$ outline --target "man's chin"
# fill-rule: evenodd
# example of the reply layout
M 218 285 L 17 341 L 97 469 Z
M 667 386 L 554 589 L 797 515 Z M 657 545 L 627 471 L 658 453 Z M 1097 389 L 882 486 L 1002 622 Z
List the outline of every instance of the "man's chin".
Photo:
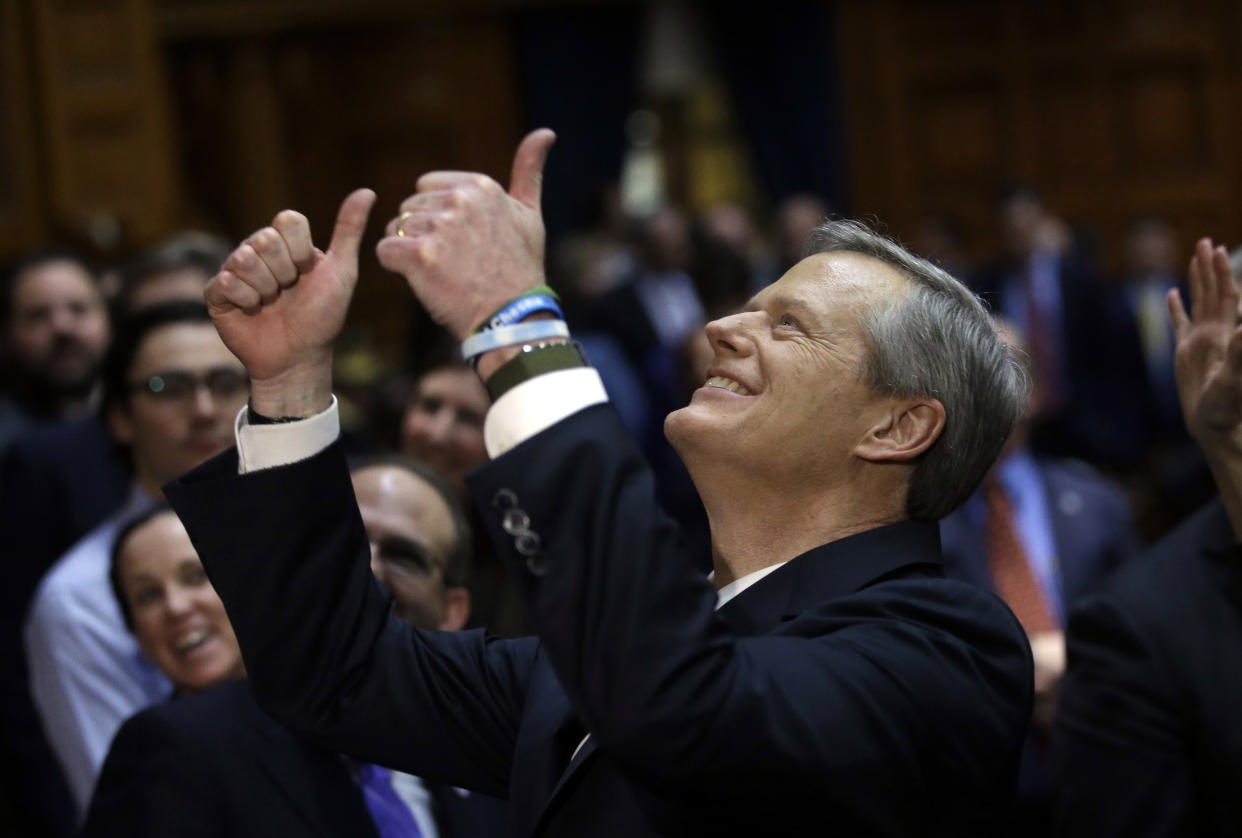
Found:
M 665 437 L 677 452 L 684 457 L 687 450 L 701 447 L 708 434 L 719 435 L 721 431 L 716 421 L 692 403 L 668 414 L 663 425 Z
M 61 397 L 81 397 L 89 394 L 94 387 L 98 376 L 98 366 L 92 362 L 70 363 L 66 362 L 47 369 L 43 373 L 43 377 L 51 390 Z

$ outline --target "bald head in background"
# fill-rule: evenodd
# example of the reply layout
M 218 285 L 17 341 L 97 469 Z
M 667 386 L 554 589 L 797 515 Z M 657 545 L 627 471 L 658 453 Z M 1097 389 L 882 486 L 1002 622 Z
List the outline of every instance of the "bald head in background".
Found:
M 371 547 L 371 565 L 374 576 L 393 596 L 396 616 L 419 629 L 457 630 L 463 627 L 470 615 L 471 599 L 467 584 L 471 546 L 469 531 L 454 492 L 447 483 L 428 467 L 412 461 L 390 460 L 363 465 L 352 471 L 353 488 Z

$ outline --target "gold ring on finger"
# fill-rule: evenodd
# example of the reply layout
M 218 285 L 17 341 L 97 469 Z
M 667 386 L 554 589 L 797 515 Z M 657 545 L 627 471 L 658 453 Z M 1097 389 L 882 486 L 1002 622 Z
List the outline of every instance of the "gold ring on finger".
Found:
M 403 224 L 406 219 L 414 215 L 414 213 L 408 211 L 403 213 L 397 218 L 395 230 L 397 236 L 405 236 L 406 234 L 403 228 Z

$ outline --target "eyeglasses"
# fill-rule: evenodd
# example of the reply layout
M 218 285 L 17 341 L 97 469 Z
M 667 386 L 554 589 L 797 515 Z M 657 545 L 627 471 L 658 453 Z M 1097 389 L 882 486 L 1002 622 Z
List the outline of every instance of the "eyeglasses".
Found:
M 175 401 L 185 401 L 195 396 L 201 387 L 206 387 L 213 397 L 223 399 L 234 397 L 247 391 L 249 384 L 246 372 L 229 367 L 217 367 L 199 375 L 178 371 L 168 371 L 155 374 L 144 380 L 131 382 L 130 391 L 134 393 L 145 392 L 160 400 Z
M 381 561 L 396 570 L 410 575 L 428 577 L 444 570 L 444 561 L 425 546 L 403 536 L 386 536 L 371 542 Z

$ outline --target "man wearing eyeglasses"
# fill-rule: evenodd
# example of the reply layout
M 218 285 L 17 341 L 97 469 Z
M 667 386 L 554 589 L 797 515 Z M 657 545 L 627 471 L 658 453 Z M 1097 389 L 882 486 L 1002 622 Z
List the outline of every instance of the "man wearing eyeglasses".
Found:
M 392 595 L 392 614 L 416 629 L 454 631 L 464 628 L 471 612 L 471 596 L 467 587 L 474 547 L 471 531 L 454 487 L 444 477 L 421 462 L 400 457 L 367 462 L 351 469 L 351 482 L 371 551 L 371 571 L 378 583 Z M 393 771 L 390 776 L 394 790 L 416 814 L 420 823 L 436 823 L 441 836 L 497 836 L 505 833 L 505 804 L 496 798 Z
M 115 442 L 128 450 L 132 477 L 128 501 L 60 558 L 41 581 L 28 614 L 24 636 L 33 699 L 80 812 L 84 810 L 112 737 L 122 722 L 136 711 L 168 695 L 168 681 L 142 658 L 122 619 L 107 582 L 110 549 L 121 524 L 163 498 L 161 484 L 231 446 L 234 419 L 249 396 L 248 381 L 243 366 L 221 341 L 201 302 L 174 302 L 146 308 L 121 325 L 104 367 L 104 414 Z
M 371 570 L 376 579 L 392 595 L 394 615 L 418 629 L 461 630 L 470 616 L 471 598 L 467 585 L 473 548 L 471 531 L 452 487 L 436 472 L 419 462 L 402 459 L 374 461 L 353 469 L 350 477 L 371 549 Z

